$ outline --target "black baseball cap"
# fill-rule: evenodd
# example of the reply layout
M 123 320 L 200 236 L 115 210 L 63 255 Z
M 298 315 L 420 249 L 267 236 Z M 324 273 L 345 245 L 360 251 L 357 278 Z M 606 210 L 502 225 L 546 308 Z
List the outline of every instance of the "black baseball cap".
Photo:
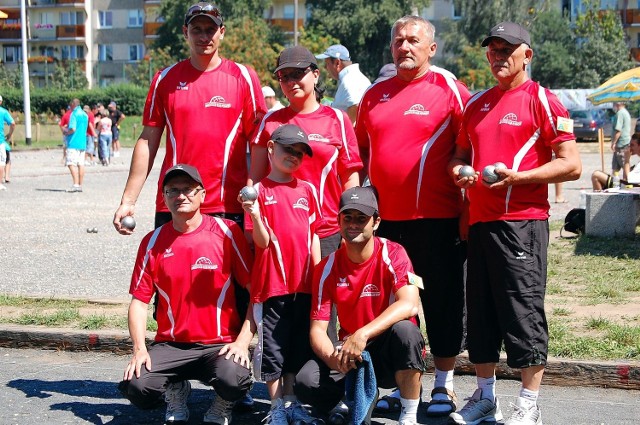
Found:
M 188 176 L 202 186 L 204 186 L 200 175 L 198 171 L 195 167 L 185 164 L 177 164 L 167 170 L 164 175 L 162 185 L 165 186 L 170 179 L 178 175 L 182 174 Z
M 215 5 L 210 3 L 204 2 L 199 2 L 189 7 L 188 11 L 185 15 L 184 24 L 186 26 L 195 18 L 199 16 L 205 16 L 211 19 L 219 27 L 223 25 L 223 18 L 220 9 Z
M 531 42 L 529 32 L 521 25 L 511 22 L 502 22 L 492 27 L 489 34 L 482 42 L 482 47 L 486 47 L 490 42 L 492 38 L 499 38 L 504 40 L 513 45 L 527 44 L 530 48 Z
M 315 56 L 306 48 L 300 45 L 284 49 L 280 54 L 277 60 L 277 66 L 274 72 L 275 73 L 284 68 L 297 68 L 304 69 L 312 65 L 314 65 L 317 69 L 317 61 Z
M 340 199 L 340 205 L 339 213 L 349 209 L 353 209 L 359 211 L 368 216 L 372 216 L 378 212 L 378 205 L 376 193 L 374 191 L 371 187 L 352 187 L 343 192 Z
M 271 135 L 271 140 L 278 143 L 286 145 L 293 145 L 299 143 L 303 144 L 305 152 L 309 157 L 313 157 L 313 152 L 308 140 L 307 134 L 299 127 L 293 124 L 286 124 L 277 128 Z

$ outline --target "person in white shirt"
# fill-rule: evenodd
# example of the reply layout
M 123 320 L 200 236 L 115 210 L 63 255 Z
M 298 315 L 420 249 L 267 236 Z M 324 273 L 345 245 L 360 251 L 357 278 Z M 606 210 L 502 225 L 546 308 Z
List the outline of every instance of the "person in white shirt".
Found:
M 269 86 L 262 87 L 262 91 L 268 111 L 273 111 L 281 109 L 285 107 L 276 97 L 275 91 Z
M 602 171 L 597 170 L 593 172 L 591 179 L 594 192 L 595 191 L 599 191 L 613 187 L 613 176 Z M 640 186 L 640 167 L 637 162 L 630 170 L 625 181 L 621 179 L 622 184 L 627 185 Z M 640 156 L 640 133 L 633 133 L 629 146 L 631 155 L 635 155 Z
M 325 68 L 332 78 L 338 81 L 338 86 L 332 106 L 346 112 L 353 123 L 356 121 L 357 108 L 364 93 L 371 84 L 370 80 L 360 71 L 359 65 L 352 62 L 348 49 L 344 45 L 337 44 L 330 46 L 323 54 L 316 55 L 316 59 L 325 59 Z

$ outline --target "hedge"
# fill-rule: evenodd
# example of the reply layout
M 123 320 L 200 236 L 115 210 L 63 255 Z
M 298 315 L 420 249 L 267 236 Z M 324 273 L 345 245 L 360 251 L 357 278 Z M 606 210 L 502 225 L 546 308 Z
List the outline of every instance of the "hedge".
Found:
M 56 114 L 66 107 L 72 99 L 76 98 L 80 99 L 82 105 L 88 105 L 92 106 L 99 102 L 106 106 L 112 100 L 116 102 L 119 109 L 126 115 L 142 115 L 148 89 L 128 84 L 119 84 L 103 88 L 66 91 L 62 94 L 59 90 L 49 89 L 32 89 L 30 93 L 31 114 Z M 11 111 L 24 112 L 23 95 L 23 89 L 5 88 L 0 93 L 3 98 L 2 106 Z

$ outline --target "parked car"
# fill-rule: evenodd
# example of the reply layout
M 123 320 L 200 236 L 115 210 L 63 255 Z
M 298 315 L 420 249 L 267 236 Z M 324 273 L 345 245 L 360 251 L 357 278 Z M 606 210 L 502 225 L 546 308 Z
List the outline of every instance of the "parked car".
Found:
M 610 136 L 609 134 L 611 127 L 608 116 L 604 110 L 593 109 L 589 110 L 569 110 L 570 117 L 573 121 L 574 133 L 578 141 L 587 140 L 597 140 L 597 136 L 599 128 L 603 128 L 605 137 Z

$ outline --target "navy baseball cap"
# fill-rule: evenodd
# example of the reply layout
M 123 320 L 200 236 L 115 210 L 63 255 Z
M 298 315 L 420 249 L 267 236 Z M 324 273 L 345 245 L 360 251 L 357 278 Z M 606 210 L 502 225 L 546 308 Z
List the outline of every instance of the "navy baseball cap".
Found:
M 512 22 L 502 22 L 492 27 L 489 34 L 482 42 L 482 47 L 486 47 L 490 42 L 492 38 L 499 38 L 504 40 L 513 45 L 519 45 L 523 43 L 531 47 L 531 41 L 529 33 L 523 26 Z
M 181 174 L 186 175 L 195 181 L 202 186 L 204 186 L 200 175 L 198 171 L 195 167 L 185 164 L 176 164 L 165 172 L 162 185 L 165 186 L 170 179 L 175 177 Z
M 280 70 L 286 68 L 295 68 L 304 69 L 312 65 L 314 65 L 317 69 L 317 61 L 315 56 L 306 48 L 300 45 L 284 49 L 280 54 L 277 61 L 277 66 L 273 73 L 275 74 Z
M 307 134 L 299 127 L 293 124 L 286 124 L 279 127 L 272 133 L 271 138 L 272 141 L 285 145 L 293 145 L 299 143 L 303 144 L 305 153 L 310 157 L 313 157 L 313 152 L 308 140 Z
M 352 187 L 343 192 L 340 198 L 340 205 L 339 214 L 349 209 L 353 209 L 359 211 L 368 216 L 372 216 L 378 212 L 378 205 L 376 193 L 374 191 L 371 187 Z
M 338 59 L 346 61 L 350 61 L 350 55 L 348 49 L 344 46 L 340 44 L 335 44 L 326 49 L 324 53 L 314 56 L 318 59 L 322 59 L 331 58 Z
M 199 16 L 205 16 L 211 19 L 219 27 L 223 25 L 223 18 L 220 9 L 215 5 L 210 3 L 204 2 L 199 2 L 189 7 L 189 8 L 185 15 L 184 24 L 186 27 L 194 19 Z

